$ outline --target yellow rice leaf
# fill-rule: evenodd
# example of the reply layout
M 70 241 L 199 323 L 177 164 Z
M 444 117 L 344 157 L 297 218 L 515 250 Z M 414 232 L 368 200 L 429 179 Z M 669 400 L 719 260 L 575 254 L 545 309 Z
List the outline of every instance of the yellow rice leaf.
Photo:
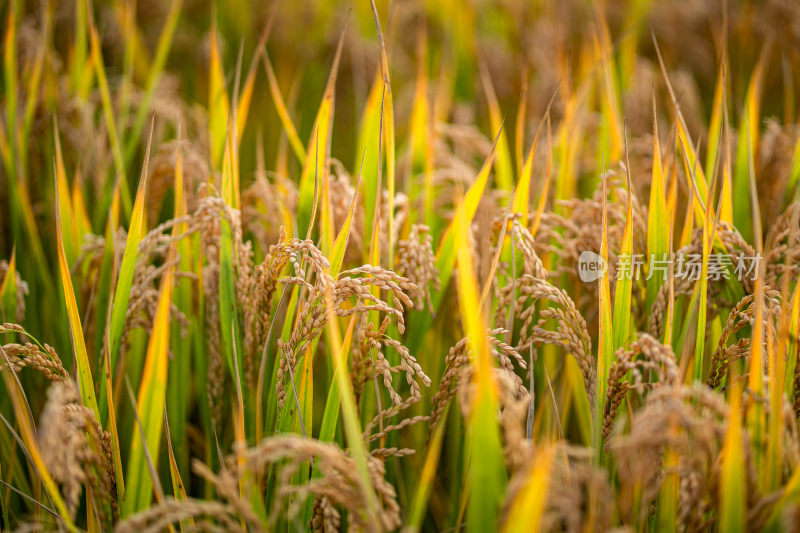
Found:
M 495 142 L 481 169 L 461 202 L 457 205 L 454 217 L 442 236 L 440 244 L 436 254 L 436 267 L 439 273 L 439 282 L 440 290 L 435 292 L 432 296 L 433 310 L 438 310 L 451 279 L 457 258 L 456 237 L 458 222 L 463 220 L 465 224 L 471 224 L 476 212 L 481 198 L 487 186 L 490 175 L 495 152 L 495 148 L 498 137 L 496 137 Z M 422 343 L 424 336 L 432 321 L 431 313 L 413 313 L 411 317 L 407 346 L 413 353 Z
M 635 0 L 626 6 L 626 12 L 622 35 L 620 39 L 618 67 L 623 91 L 628 87 L 634 73 L 634 68 L 637 58 L 639 39 L 641 28 L 645 27 L 646 20 L 653 0 Z
M 72 264 L 77 256 L 79 246 L 78 237 L 75 225 L 75 216 L 69 192 L 70 188 L 67 180 L 57 123 L 54 118 L 55 162 L 55 169 L 56 179 L 60 190 L 65 192 L 56 199 L 60 202 L 59 209 L 63 215 L 59 221 L 64 237 L 64 249 L 68 264 Z
M 384 105 L 384 91 L 381 77 L 379 72 L 373 82 L 360 120 L 357 142 L 356 160 L 363 158 L 363 175 L 368 176 L 375 176 L 379 179 L 367 179 L 364 184 L 364 220 L 363 231 L 365 235 L 373 235 L 376 222 L 376 207 L 382 184 L 382 161 L 378 158 L 382 156 L 382 149 L 376 148 L 374 140 L 378 139 L 378 146 L 382 148 L 382 105 Z M 428 193 L 433 197 L 432 179 L 429 192 L 426 188 L 426 202 Z M 364 259 L 370 261 L 368 254 Z
M 11 399 L 19 432 L 32 463 L 48 495 L 65 526 L 72 532 L 80 531 L 74 525 L 57 485 L 48 471 L 40 452 L 35 428 L 32 426 L 28 410 L 25 404 L 24 393 L 21 389 L 18 381 L 7 372 L 1 372 Z M 0 348 L 0 356 L 5 362 L 5 357 Z
M 694 211 L 697 223 L 702 224 L 705 216 L 704 207 L 708 194 L 708 187 L 705 176 L 699 165 L 699 160 L 688 133 L 680 119 L 677 124 L 677 132 L 678 140 L 682 149 L 684 168 L 685 173 L 689 190 L 694 192 L 698 199 L 694 204 Z
M 6 322 L 18 322 L 20 318 L 17 315 L 17 295 L 18 287 L 16 281 L 16 247 L 13 247 L 6 271 L 5 276 L 0 284 L 0 319 Z
M 788 366 L 787 366 L 783 392 L 790 398 L 794 384 L 794 377 L 797 365 L 798 351 L 800 344 L 797 339 L 800 339 L 800 284 L 797 284 L 792 292 L 789 325 L 789 340 L 786 347 L 787 353 L 786 352 Z
M 633 262 L 633 222 L 632 199 L 633 194 L 629 170 L 627 176 L 627 201 L 626 218 L 620 251 L 618 256 L 622 264 L 618 264 L 613 313 L 613 347 L 615 351 L 623 346 L 628 340 L 631 322 L 631 300 L 633 279 L 635 274 Z
M 797 196 L 798 192 L 797 187 L 800 180 L 800 138 L 798 138 L 794 148 L 792 157 L 790 175 L 788 180 L 784 199 L 784 203 L 789 203 Z
M 424 25 L 421 25 L 417 41 L 417 71 L 413 102 L 409 122 L 409 147 L 413 174 L 422 174 L 424 182 L 421 188 L 414 179 L 407 180 L 406 192 L 411 206 L 410 220 L 423 220 L 435 232 L 435 228 L 428 223 L 433 221 L 433 201 L 434 197 L 432 177 L 431 145 L 435 142 L 432 136 L 431 113 L 428 91 L 427 60 L 427 36 Z M 418 198 L 423 193 L 423 209 L 422 216 L 417 212 Z
M 599 321 L 597 369 L 596 388 L 594 406 L 594 428 L 593 437 L 595 456 L 595 461 L 599 462 L 602 452 L 602 416 L 609 371 L 614 358 L 612 317 L 609 274 L 607 267 L 598 280 L 599 286 Z M 607 266 L 608 263 L 608 226 L 607 203 L 607 187 L 605 179 L 603 185 L 603 197 L 602 230 L 600 256 Z
M 447 418 L 446 414 L 448 410 L 446 406 L 444 414 L 437 425 L 429 442 L 425 459 L 419 478 L 408 521 L 406 525 L 409 532 L 414 532 L 419 531 L 428 503 L 431 488 L 435 479 L 440 459 Z
M 166 429 L 165 434 L 166 438 L 170 472 L 173 488 L 173 494 L 176 499 L 187 499 L 187 494 L 185 488 L 177 463 L 171 440 L 167 417 L 165 409 L 164 413 L 165 419 L 164 424 Z M 188 519 L 187 523 L 193 523 L 192 519 Z
M 739 128 L 739 140 L 736 150 L 733 180 L 733 193 L 735 197 L 745 199 L 750 193 L 749 160 L 756 160 L 759 147 L 760 105 L 764 72 L 769 55 L 770 46 L 766 44 L 763 49 L 749 81 Z M 750 202 L 746 201 L 736 202 L 734 209 L 734 223 L 746 240 L 752 240 L 755 236 L 755 229 L 752 224 L 753 216 Z
M 304 164 L 300 179 L 297 218 L 299 236 L 304 236 L 313 231 L 315 191 L 319 182 L 319 192 L 322 209 L 322 223 L 321 248 L 323 252 L 328 253 L 333 243 L 332 216 L 330 208 L 329 174 L 327 161 L 330 155 L 331 132 L 333 123 L 335 87 L 345 34 L 343 30 L 341 35 L 322 101 L 317 112 L 307 150 Z
M 75 218 L 73 222 L 74 224 L 78 247 L 83 243 L 83 237 L 91 232 L 92 228 L 81 187 L 82 179 L 80 172 L 76 170 L 73 182 L 71 196 L 73 213 Z
M 520 490 L 511 504 L 508 517 L 502 527 L 503 533 L 534 533 L 541 530 L 541 519 L 544 511 L 549 489 L 551 472 L 555 453 L 553 447 L 543 447 L 538 450 L 527 471 L 525 484 Z
M 110 346 L 110 359 L 112 375 L 115 371 L 122 338 L 133 279 L 139 244 L 144 234 L 146 225 L 144 208 L 149 174 L 149 161 L 152 138 L 152 123 L 148 141 L 139 184 L 130 221 L 125 248 L 119 269 L 111 312 L 111 319 L 109 332 Z
M 506 482 L 497 416 L 498 400 L 493 367 L 484 321 L 479 303 L 479 293 L 472 262 L 472 253 L 467 240 L 467 211 L 459 208 L 454 223 L 455 250 L 458 262 L 459 309 L 469 341 L 475 373 L 473 379 L 475 390 L 469 421 L 469 426 L 472 455 L 469 465 L 470 494 L 467 523 L 469 531 L 488 531 L 496 529 L 499 511 Z
M 692 300 L 693 305 L 696 296 L 698 301 L 697 310 L 698 316 L 695 343 L 693 378 L 699 381 L 703 379 L 705 356 L 706 323 L 708 290 L 708 272 L 709 260 L 714 241 L 715 226 L 711 208 L 713 199 L 710 195 L 706 203 L 703 222 L 703 240 L 700 277 L 697 281 Z
M 268 27 L 262 34 L 257 45 L 256 50 L 250 65 L 246 79 L 240 94 L 238 96 L 238 104 L 236 110 L 237 138 L 241 140 L 248 117 L 257 74 L 258 58 L 263 50 L 269 34 Z
M 765 330 L 765 315 L 768 311 L 765 307 L 765 265 L 763 260 L 757 263 L 758 274 L 755 280 L 753 295 L 753 305 L 754 311 L 751 331 L 749 360 L 747 366 L 749 373 L 747 384 L 749 392 L 761 398 L 764 394 L 764 371 L 763 367 L 765 338 L 769 337 L 769 332 Z M 748 146 L 748 168 L 749 188 L 751 205 L 750 212 L 752 217 L 751 224 L 755 238 L 754 249 L 759 256 L 763 254 L 763 247 L 761 222 L 752 151 Z M 748 402 L 746 417 L 748 429 L 751 435 L 762 435 L 766 433 L 766 408 L 761 402 Z M 757 470 L 766 469 L 764 462 L 765 447 L 756 446 L 753 461 Z M 762 473 L 760 489 L 764 489 L 764 478 Z
M 788 317 L 790 313 L 787 302 L 782 302 L 779 322 L 777 339 L 772 335 L 767 335 L 767 367 L 769 384 L 775 384 L 769 387 L 768 434 L 766 456 L 766 467 L 761 470 L 761 487 L 767 492 L 771 493 L 781 486 L 781 477 L 784 460 L 784 451 L 782 443 L 785 421 L 783 384 L 785 379 L 787 364 L 787 349 L 790 344 Z M 789 292 L 789 281 L 785 278 L 784 283 L 785 294 Z
M 468 190 L 462 201 L 456 208 L 456 212 L 453 220 L 447 228 L 441 242 L 440 247 L 437 253 L 437 260 L 445 251 L 445 246 L 448 242 L 448 238 L 452 239 L 451 233 L 457 224 L 457 220 L 463 215 L 467 223 L 471 223 L 487 185 L 496 151 L 495 150 L 499 136 L 499 131 L 495 142 L 480 171 Z
M 781 524 L 784 519 L 784 510 L 790 505 L 796 505 L 800 499 L 800 469 L 794 469 L 790 477 L 785 483 L 783 488 L 780 492 L 780 497 L 773 507 L 773 510 L 764 531 L 781 531 Z
M 653 267 L 652 260 L 660 261 L 666 258 L 669 251 L 668 228 L 665 222 L 674 215 L 674 211 L 668 211 L 664 172 L 661 157 L 661 150 L 659 142 L 654 98 L 654 108 L 653 159 L 648 216 L 647 236 L 648 240 L 648 259 L 646 263 Z M 650 309 L 656 297 L 659 288 L 663 282 L 662 275 L 658 273 L 654 273 L 647 282 L 647 308 Z
M 510 192 L 514 186 L 513 169 L 508 140 L 505 131 L 501 131 L 496 151 L 497 162 L 496 166 L 497 184 L 499 188 Z M 484 63 L 480 63 L 480 72 L 483 86 L 489 108 L 490 122 L 490 126 L 493 132 L 499 130 L 503 120 L 499 103 L 490 76 Z
M 515 125 L 515 162 L 518 169 L 521 169 L 524 163 L 523 157 L 524 135 L 527 113 L 527 97 L 528 93 L 529 77 L 527 64 L 523 64 L 521 79 L 522 81 Z
M 367 451 L 364 443 L 352 386 L 347 370 L 347 354 L 342 339 L 338 319 L 334 312 L 332 289 L 325 294 L 327 305 L 326 310 L 328 317 L 326 328 L 329 332 L 327 338 L 334 365 L 334 377 L 340 394 L 334 396 L 342 402 L 340 407 L 346 440 L 355 463 L 358 474 L 359 488 L 362 492 L 366 505 L 364 511 L 370 523 L 378 523 L 378 502 L 370 477 L 367 464 Z M 336 422 L 334 418 L 328 420 L 328 429 L 335 429 Z M 323 429 L 326 425 L 326 416 L 323 420 Z M 356 322 L 351 319 L 351 327 Z M 352 338 L 351 329 L 348 337 Z
M 724 114 L 723 107 L 726 103 L 723 99 L 726 95 L 724 84 L 725 82 L 725 64 L 723 60 L 720 64 L 716 81 L 712 106 L 712 112 L 709 124 L 706 160 L 704 169 L 706 176 L 713 176 L 719 141 L 722 135 Z
M 123 507 L 123 515 L 128 516 L 148 507 L 153 495 L 153 484 L 146 465 L 145 446 L 153 453 L 153 462 L 157 466 L 163 427 L 163 410 L 165 405 L 168 364 L 168 351 L 170 332 L 170 307 L 174 275 L 174 267 L 170 267 L 163 275 L 152 332 L 150 336 L 137 401 L 137 410 L 143 431 L 134 431 L 129 454 L 127 477 L 127 494 Z M 168 253 L 168 261 L 175 256 L 174 242 Z M 142 438 L 144 432 L 146 443 Z
M 342 381 L 334 377 L 329 389 L 319 435 L 319 440 L 325 442 L 330 442 L 334 439 L 340 411 L 341 399 L 341 393 L 339 388 Z M 357 320 L 357 316 L 354 314 L 349 323 L 344 338 L 341 342 L 341 347 L 345 363 L 350 350 L 354 331 Z M 340 367 L 337 372 L 342 370 Z
M 144 76 L 149 69 L 151 61 L 147 47 L 144 44 L 144 38 L 140 30 L 135 23 L 136 14 L 134 11 L 134 4 L 130 4 L 123 2 L 118 2 L 113 5 L 113 9 L 117 24 L 125 41 L 126 48 L 129 48 L 130 52 L 126 51 L 132 55 L 135 67 L 134 71 L 137 76 Z
M 63 238 L 61 204 L 61 190 L 57 179 L 55 179 L 56 207 L 56 226 L 57 232 L 59 269 L 65 303 L 69 320 L 71 340 L 78 374 L 78 383 L 83 404 L 94 412 L 97 419 L 101 419 L 96 398 L 91 368 L 85 344 L 84 334 L 73 287 L 69 266 L 66 257 Z
M 216 13 L 213 13 L 210 35 L 209 94 L 208 111 L 209 115 L 208 124 L 211 143 L 211 157 L 214 168 L 219 168 L 222 159 L 227 136 L 227 131 L 229 111 L 229 105 L 222 62 L 219 48 L 216 19 Z
M 152 102 L 160 75 L 164 68 L 181 12 L 183 0 L 171 0 L 158 42 L 152 62 L 146 59 L 142 60 L 147 50 L 135 44 L 134 58 L 137 70 L 147 71 L 147 79 L 143 97 L 133 121 L 133 125 L 129 133 L 124 152 L 125 162 L 129 163 L 139 142 L 141 132 L 148 115 L 152 112 Z M 138 27 L 133 33 L 138 37 Z
M 98 83 L 101 99 L 104 117 L 107 129 L 117 176 L 121 184 L 122 206 L 125 213 L 130 212 L 130 193 L 127 185 L 124 160 L 121 142 L 117 130 L 113 104 L 105 71 L 100 40 L 90 9 L 88 9 L 89 33 L 91 48 L 91 57 Z
M 713 176 L 718 152 L 722 134 L 728 132 L 722 128 L 727 128 L 727 118 L 726 67 L 726 54 L 724 50 L 715 88 L 711 120 L 710 122 L 705 171 L 706 176 Z M 728 148 L 727 143 L 725 147 L 726 153 L 725 162 L 722 166 L 723 178 L 722 183 L 719 218 L 721 222 L 733 225 L 733 207 L 732 186 L 727 154 Z
M 676 134 L 678 143 L 682 150 L 685 173 L 689 190 L 699 197 L 700 203 L 695 203 L 694 210 L 698 224 L 702 224 L 704 217 L 704 207 L 708 193 L 708 185 L 704 174 L 699 164 L 699 159 L 697 155 L 676 95 L 670 82 L 667 72 L 655 35 L 651 28 L 651 36 L 659 62 L 660 68 L 668 90 L 671 100 L 677 116 L 676 127 Z
M 307 157 L 305 148 L 302 144 L 281 93 L 279 85 L 267 53 L 265 49 L 262 52 L 262 59 L 266 71 L 269 88 L 275 106 L 283 127 L 293 151 L 301 164 L 305 162 Z
M 361 181 L 361 172 L 359 171 L 354 190 L 352 201 L 344 222 L 338 233 L 333 245 L 329 259 L 330 265 L 330 274 L 335 278 L 338 274 L 341 268 L 349 239 L 353 218 L 356 210 L 360 183 Z
M 384 144 L 383 149 L 386 160 L 386 180 L 388 195 L 387 216 L 388 248 L 388 267 L 392 268 L 395 248 L 394 243 L 395 227 L 394 216 L 395 180 L 396 167 L 394 111 L 387 50 L 375 2 L 371 0 L 372 9 L 377 29 L 381 52 L 381 59 L 380 68 L 383 86 L 382 120 L 383 140 Z
M 747 505 L 745 459 L 742 442 L 741 397 L 741 384 L 732 384 L 730 398 L 728 424 L 721 456 L 722 462 L 719 487 L 720 495 L 720 531 L 724 533 L 744 531 Z
M 530 196 L 530 186 L 532 175 L 534 157 L 543 126 L 547 123 L 548 150 L 548 159 L 547 170 L 543 186 L 539 196 L 536 218 L 530 232 L 535 236 L 539 221 L 546 205 L 549 193 L 551 157 L 550 142 L 550 109 L 557 94 L 557 87 L 556 87 L 538 128 L 532 144 L 520 171 L 519 180 L 515 188 L 511 206 L 512 212 L 522 214 L 521 221 L 523 225 L 527 224 Z M 518 122 L 518 135 L 520 126 Z
M 604 13 L 599 3 L 594 3 L 599 31 L 594 40 L 595 53 L 600 62 L 601 70 L 600 74 L 602 85 L 602 114 L 603 118 L 601 128 L 608 144 L 607 156 L 613 161 L 619 159 L 623 146 L 623 125 L 621 115 L 615 63 L 612 44 Z
M 658 527 L 660 531 L 667 533 L 675 531 L 676 519 L 678 512 L 678 502 L 680 486 L 680 478 L 679 474 L 680 460 L 680 453 L 669 447 L 665 450 L 664 465 L 664 480 L 659 490 L 658 503 Z M 665 429 L 674 434 L 681 430 L 676 421 L 671 419 L 669 427 Z

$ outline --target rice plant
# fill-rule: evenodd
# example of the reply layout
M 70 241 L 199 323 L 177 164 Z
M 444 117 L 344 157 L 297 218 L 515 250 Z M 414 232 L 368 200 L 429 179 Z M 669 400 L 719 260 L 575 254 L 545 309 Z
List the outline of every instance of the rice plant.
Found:
M 0 529 L 27 531 L 564 531 L 791 531 L 800 524 L 800 130 L 797 113 L 800 37 L 800 6 L 791 0 L 666 0 L 542 0 L 382 0 L 281 2 L 169 0 L 9 0 L 0 6 L 4 34 L 0 120 Z

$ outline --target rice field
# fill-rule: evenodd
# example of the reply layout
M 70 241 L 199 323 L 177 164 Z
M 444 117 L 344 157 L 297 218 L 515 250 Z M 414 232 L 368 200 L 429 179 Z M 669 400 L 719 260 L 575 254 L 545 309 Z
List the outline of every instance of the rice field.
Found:
M 792 0 L 560 0 L 252 1 L 152 0 L 7 0 L 0 5 L 3 39 L 0 117 L 0 530 L 157 532 L 212 531 L 631 531 L 795 531 L 800 525 L 800 142 L 800 6 Z

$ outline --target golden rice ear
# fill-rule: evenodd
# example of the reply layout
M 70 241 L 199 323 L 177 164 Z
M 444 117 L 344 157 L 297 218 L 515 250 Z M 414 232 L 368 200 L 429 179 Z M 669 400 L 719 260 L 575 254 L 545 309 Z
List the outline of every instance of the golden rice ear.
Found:
M 112 455 L 110 434 L 103 430 L 91 410 L 82 405 L 78 392 L 70 379 L 53 384 L 48 390 L 48 400 L 40 416 L 39 445 L 42 450 L 42 460 L 55 481 L 61 485 L 66 504 L 73 518 L 80 502 L 82 487 L 94 498 L 98 516 L 103 527 L 109 527 L 119 519 L 119 504 L 114 463 Z
M 48 380 L 56 382 L 68 380 L 69 376 L 60 359 L 53 348 L 46 344 L 42 347 L 27 341 L 24 345 L 13 343 L 2 345 L 4 357 L 0 361 L 0 369 L 9 368 L 16 372 L 25 367 L 37 370 L 45 376 Z M 4 333 L 10 331 L 16 331 L 13 324 L 4 324 L 2 328 Z
M 674 387 L 679 384 L 680 372 L 672 349 L 647 334 L 642 334 L 631 343 L 628 349 L 620 348 L 616 354 L 616 359 L 609 372 L 607 392 L 604 400 L 602 437 L 607 441 L 613 429 L 617 415 L 617 410 L 629 390 L 638 390 L 640 393 L 657 386 Z M 629 372 L 631 376 L 631 382 L 625 379 Z M 658 382 L 650 381 L 657 376 Z M 642 359 L 636 359 L 637 355 L 642 355 Z
M 431 299 L 431 289 L 438 292 L 440 285 L 432 245 L 432 237 L 428 226 L 413 224 L 411 228 L 408 239 L 398 241 L 397 262 L 396 270 L 399 274 L 409 279 L 416 286 L 409 295 L 417 309 L 423 309 L 427 306 L 428 310 L 432 313 L 434 308 Z

